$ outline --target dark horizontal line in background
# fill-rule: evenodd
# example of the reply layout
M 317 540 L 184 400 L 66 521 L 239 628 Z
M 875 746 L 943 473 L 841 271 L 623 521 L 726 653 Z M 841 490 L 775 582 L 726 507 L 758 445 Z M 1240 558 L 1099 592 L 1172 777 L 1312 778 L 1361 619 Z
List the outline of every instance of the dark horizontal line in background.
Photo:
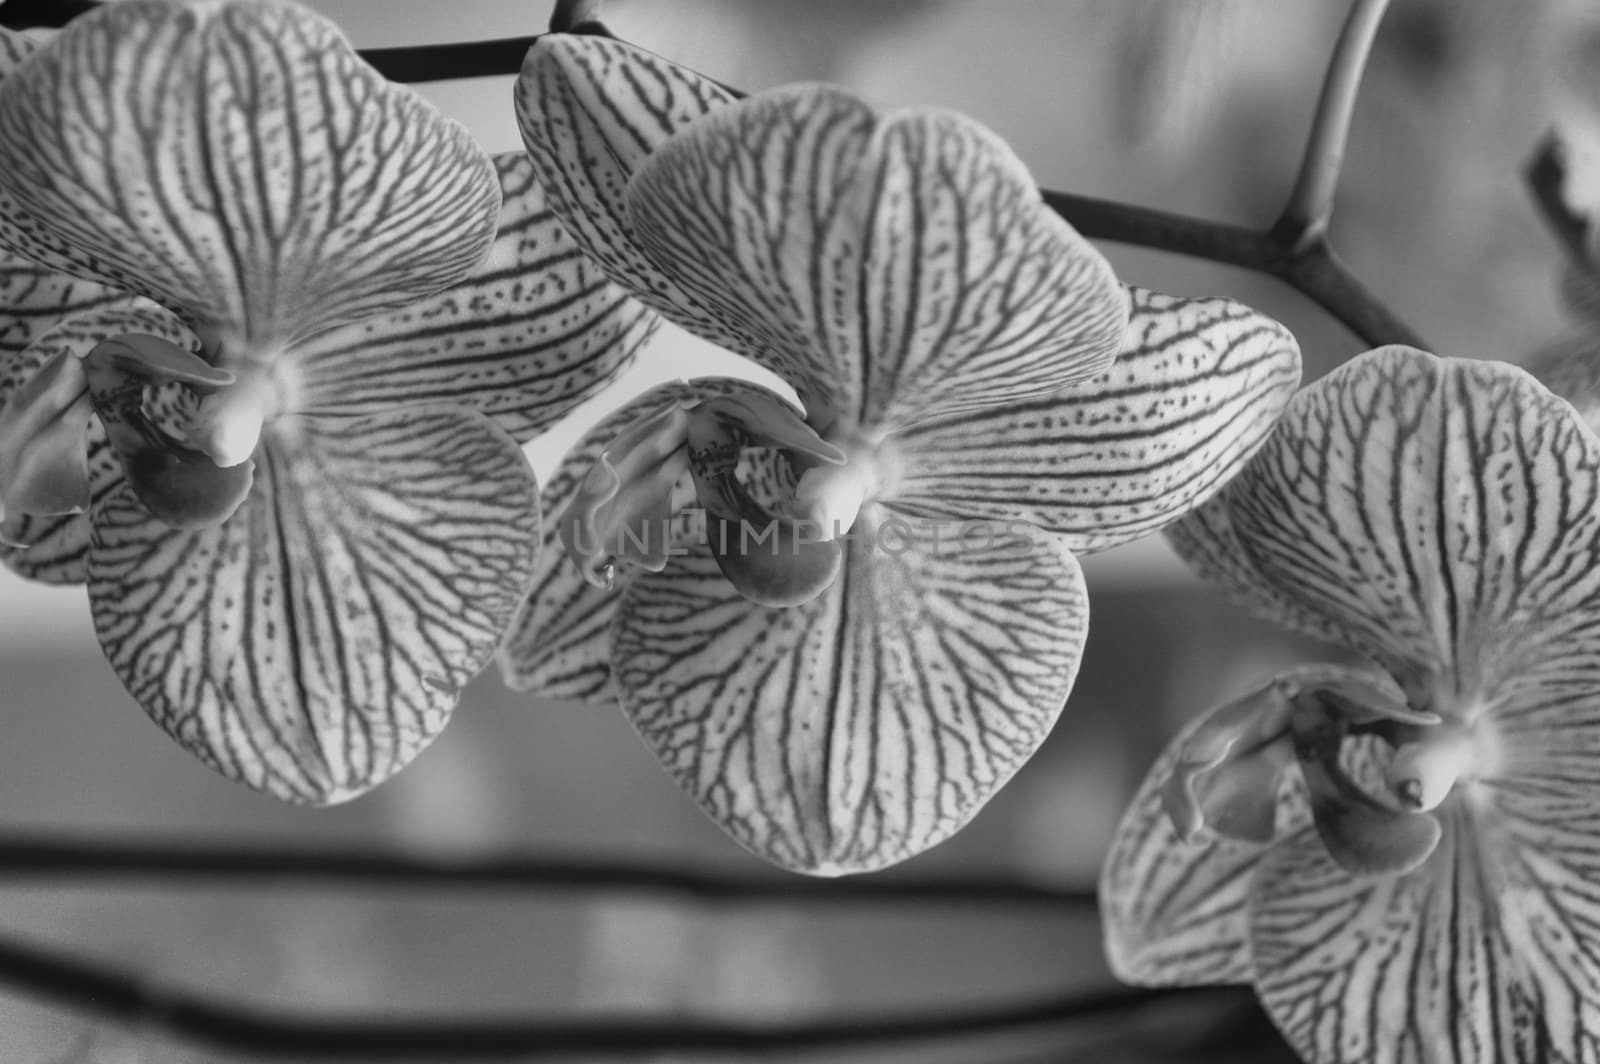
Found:
M 913 878 L 892 873 L 865 878 L 816 879 L 799 876 L 759 875 L 630 859 L 504 855 L 438 857 L 388 852 L 206 842 L 135 842 L 108 838 L 71 840 L 0 834 L 0 889 L 19 882 L 46 879 L 80 887 L 99 881 L 172 880 L 175 888 L 188 889 L 202 881 L 251 887 L 298 884 L 376 889 L 446 888 L 576 894 L 597 892 L 675 896 L 685 900 L 751 904 L 900 904 L 1021 906 L 1093 909 L 1097 901 L 1092 890 L 1041 885 L 1003 876 L 929 875 Z

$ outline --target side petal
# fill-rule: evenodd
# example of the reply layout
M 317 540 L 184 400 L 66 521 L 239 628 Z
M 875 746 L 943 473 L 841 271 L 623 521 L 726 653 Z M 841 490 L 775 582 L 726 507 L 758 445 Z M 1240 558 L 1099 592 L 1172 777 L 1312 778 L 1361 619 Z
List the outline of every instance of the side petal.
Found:
M 542 548 L 536 564 L 534 584 L 511 626 L 499 658 L 501 675 L 508 686 L 543 698 L 588 702 L 608 701 L 616 697 L 611 685 L 611 625 L 623 586 L 611 592 L 588 582 L 581 567 L 568 553 L 560 537 L 562 516 L 607 446 L 640 419 L 674 402 L 690 404 L 715 395 L 771 396 L 757 385 L 730 378 L 702 378 L 658 385 L 604 418 L 569 452 L 540 495 L 545 517 Z M 680 519 L 686 542 L 703 540 L 703 524 Z M 622 569 L 616 577 L 624 583 L 630 575 Z
M 1077 552 L 1103 549 L 1153 532 L 1203 503 L 1231 479 L 1266 440 L 1300 380 L 1300 349 L 1287 328 L 1239 303 L 1218 299 L 1182 299 L 1131 288 L 1132 316 L 1123 349 L 1110 369 L 1058 394 L 921 424 L 905 435 L 901 498 L 922 508 L 968 518 L 1021 519 L 1056 532 Z
M 119 491 L 94 509 L 89 571 L 94 623 L 108 658 L 132 696 L 179 743 L 221 774 L 288 801 L 323 804 L 347 800 L 380 783 L 410 762 L 445 725 L 461 687 L 489 661 L 531 578 L 539 531 L 536 483 L 515 441 L 479 414 L 439 409 L 354 419 L 289 419 L 274 426 L 258 452 L 257 483 L 241 511 L 220 527 L 194 532 L 175 532 L 150 519 L 128 490 Z
M 1489 1061 L 1513 1064 L 1591 1059 L 1596 1048 L 1591 1042 L 1583 1053 L 1560 1032 L 1549 1030 L 1493 911 L 1491 875 L 1474 843 L 1471 826 L 1453 819 L 1439 848 L 1424 866 L 1404 876 L 1353 877 L 1330 857 L 1313 830 L 1304 831 L 1278 845 L 1259 870 L 1250 927 L 1258 994 L 1287 1039 L 1309 1064 L 1478 1064 Z
M 539 37 L 528 51 L 515 88 L 514 104 L 521 134 L 538 182 L 562 226 L 611 280 L 680 326 L 719 345 L 742 351 L 750 348 L 751 339 L 700 307 L 638 248 L 625 217 L 624 192 L 636 169 L 661 144 L 698 118 L 735 100 L 733 94 L 705 77 L 626 42 L 596 36 L 549 34 Z
M 1102 869 L 1099 890 L 1107 956 L 1113 972 L 1124 981 L 1146 985 L 1201 985 L 1251 982 L 1252 976 L 1249 943 L 1248 911 L 1256 870 L 1270 846 L 1203 831 L 1193 841 L 1181 838 L 1169 816 L 1164 794 L 1192 744 L 1208 728 L 1211 714 L 1195 720 L 1171 743 L 1151 769 L 1123 816 Z M 1276 831 L 1279 838 L 1311 823 L 1304 786 L 1295 768 L 1283 772 L 1277 796 Z
M 302 407 L 311 411 L 374 412 L 406 405 L 440 402 L 482 410 L 520 441 L 532 438 L 612 382 L 628 366 L 657 323 L 657 318 L 606 278 L 557 221 L 527 157 L 518 152 L 495 157 L 503 195 L 498 232 L 487 259 L 467 280 L 435 296 L 326 333 L 293 353 L 302 379 Z
M 1600 599 L 1600 442 L 1572 410 L 1521 370 L 1505 364 L 1441 359 L 1407 348 L 1383 348 L 1347 363 L 1294 398 L 1276 434 L 1225 493 L 1231 523 L 1244 550 L 1264 578 L 1397 675 L 1426 685 L 1414 698 L 1444 697 L 1464 705 L 1548 659 L 1570 657 L 1572 632 L 1593 646 Z
M 613 667 L 625 710 L 651 749 L 706 813 L 745 848 L 786 868 L 821 875 L 869 871 L 906 859 L 947 838 L 965 824 L 1035 751 L 1056 720 L 1073 682 L 1086 630 L 1087 602 L 1078 565 L 1053 537 L 1028 528 L 1006 543 L 975 551 L 953 542 L 934 552 L 913 541 L 851 542 L 839 580 L 804 606 L 770 610 L 737 595 L 705 549 L 635 579 L 626 590 L 614 625 Z
M 82 293 L 84 310 L 41 333 L 30 346 L 7 357 L 0 349 L 0 404 L 38 368 L 58 357 L 81 358 L 107 337 L 130 333 L 154 336 L 195 351 L 199 341 L 175 316 L 145 299 L 114 296 L 108 290 L 86 282 L 68 282 L 56 291 Z M 91 536 L 88 513 L 41 516 L 10 514 L 0 521 L 0 563 L 28 579 L 55 584 L 78 584 L 87 581 L 86 560 Z M 98 419 L 90 417 L 86 440 L 91 508 L 124 483 L 123 470 Z M 42 278 L 40 283 L 55 287 L 57 275 Z
M 390 84 L 357 57 L 331 22 L 295 4 L 234 0 L 204 5 L 134 0 L 100 7 L 73 22 L 29 62 L 26 75 L 0 83 L 0 241 L 65 272 L 125 288 L 177 309 L 257 358 L 330 326 L 402 304 L 464 279 L 481 259 L 493 234 L 499 194 L 490 162 L 462 127 L 439 114 L 410 90 Z
M 873 430 L 895 429 L 928 417 L 1041 397 L 1105 369 L 1120 346 L 1127 321 L 1127 301 L 1104 257 L 1043 202 L 1025 167 L 996 135 L 964 116 L 935 110 L 877 111 L 849 93 L 821 84 L 773 89 L 719 110 L 667 141 L 642 163 L 626 190 L 628 222 L 649 257 L 699 304 L 755 341 L 737 350 L 790 380 L 819 425 L 831 418 Z

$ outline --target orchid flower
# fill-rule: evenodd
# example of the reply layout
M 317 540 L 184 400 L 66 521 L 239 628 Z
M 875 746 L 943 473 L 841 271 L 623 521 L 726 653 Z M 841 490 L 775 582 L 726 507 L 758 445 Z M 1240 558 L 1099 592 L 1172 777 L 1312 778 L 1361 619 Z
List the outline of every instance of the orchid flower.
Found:
M 0 493 L 7 564 L 36 579 L 87 583 L 95 627 L 109 661 L 136 701 L 185 748 L 222 774 L 289 801 L 330 804 L 364 792 L 406 765 L 444 725 L 463 685 L 489 661 L 531 579 L 540 536 L 537 486 L 519 445 L 614 377 L 654 320 L 596 272 L 555 223 L 521 153 L 490 159 L 459 126 L 364 65 L 328 21 L 288 2 L 127 0 L 79 18 L 0 81 L 0 243 L 17 255 L 0 266 L 8 321 L 66 311 L 57 325 L 0 350 Z
M 1039 746 L 1064 706 L 1082 651 L 1088 608 L 1076 552 L 1108 547 L 1155 530 L 1212 494 L 1260 443 L 1299 378 L 1298 349 L 1284 328 L 1238 304 L 1125 291 L 1097 251 L 1045 206 L 1021 161 L 993 134 L 967 118 L 935 110 L 879 111 L 839 89 L 816 85 L 781 88 L 739 102 L 709 80 L 614 39 L 547 35 L 529 51 L 515 96 L 526 147 L 564 225 L 615 281 L 670 320 L 779 374 L 800 400 L 735 379 L 685 381 L 648 394 L 600 424 L 569 457 L 544 498 L 567 515 L 548 530 L 539 581 L 504 650 L 507 681 L 550 697 L 616 698 L 665 767 L 716 822 L 752 852 L 791 869 L 828 875 L 879 868 L 927 849 L 964 825 Z
M 1600 715 L 1600 442 L 1569 405 L 1512 365 L 1439 359 L 1409 348 L 1382 348 L 1350 362 L 1296 396 L 1272 439 L 1222 493 L 1168 532 L 1198 569 L 1270 619 L 1364 655 L 1366 662 L 1297 668 L 1192 724 L 1157 762 L 1121 824 L 1103 873 L 1101 900 L 1111 965 L 1125 980 L 1158 984 L 1250 982 L 1294 1048 L 1314 1064 L 1507 1064 L 1600 1059 Z

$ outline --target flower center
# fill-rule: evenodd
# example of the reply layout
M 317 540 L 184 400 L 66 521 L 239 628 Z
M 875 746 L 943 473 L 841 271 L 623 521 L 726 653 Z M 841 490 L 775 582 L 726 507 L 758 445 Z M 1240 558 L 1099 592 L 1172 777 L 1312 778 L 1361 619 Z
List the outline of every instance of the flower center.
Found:
M 241 378 L 168 341 L 152 336 L 124 335 L 100 343 L 82 360 L 89 397 L 133 490 L 154 517 L 175 528 L 210 527 L 228 519 L 247 496 L 254 476 L 250 460 L 272 408 L 274 392 L 265 376 L 252 372 Z
M 635 421 L 602 451 L 558 524 L 565 547 L 592 583 L 610 588 L 618 563 L 657 572 L 663 568 L 685 530 L 674 526 L 675 515 L 692 504 L 705 511 L 705 540 L 723 573 L 743 596 L 765 606 L 792 606 L 810 600 L 831 584 L 842 562 L 842 538 L 856 522 L 862 510 L 892 482 L 895 465 L 880 442 L 853 438 L 837 442 L 825 439 L 786 403 L 751 392 L 713 397 L 694 404 L 674 403 Z

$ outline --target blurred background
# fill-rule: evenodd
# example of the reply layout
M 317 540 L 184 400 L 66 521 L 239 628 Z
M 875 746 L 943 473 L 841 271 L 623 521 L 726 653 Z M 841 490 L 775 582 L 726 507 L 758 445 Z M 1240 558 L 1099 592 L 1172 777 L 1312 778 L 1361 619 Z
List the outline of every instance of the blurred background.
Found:
M 824 1010 L 998 1002 L 1108 983 L 1092 910 L 724 908 L 617 900 L 262 890 L 65 889 L 0 889 L 0 927 L 216 994 L 315 1009 L 363 1009 L 392 1018 L 433 1011 L 552 1013 L 636 1008 L 745 1018 L 797 1018 Z M 1271 222 L 1293 178 L 1327 55 L 1345 8 L 1334 0 L 812 0 L 613 0 L 604 15 L 616 33 L 746 90 L 797 80 L 839 81 L 885 104 L 941 104 L 973 114 L 1008 139 L 1042 184 L 1256 226 Z M 762 871 L 680 796 L 615 711 L 527 701 L 487 676 L 470 689 L 448 732 L 402 776 L 373 795 L 332 811 L 293 810 L 221 781 L 169 742 L 124 693 L 97 651 L 82 591 L 43 590 L 0 575 L 0 689 L 7 725 L 0 747 L 0 830 L 385 846 L 436 854 L 518 850 L 652 858 L 750 872 Z M 1600 127 L 1600 10 L 1589 0 L 1394 0 L 1360 99 L 1333 235 L 1348 264 L 1444 354 L 1518 361 L 1571 329 L 1556 297 L 1561 258 L 1521 187 L 1520 166 L 1553 120 Z M 1201 587 L 1156 539 L 1088 562 L 1095 620 L 1079 685 L 1050 743 L 966 832 L 904 869 L 993 871 L 1063 886 L 1090 885 L 1122 805 L 1156 752 L 1186 719 L 1308 652 Z M 1283 1059 L 1268 1035 L 1253 1050 L 1229 1027 L 1215 1059 L 1190 1044 L 1216 1017 L 1179 1015 L 1148 1023 L 824 1059 L 985 1062 Z M 315 0 L 361 48 L 520 35 L 542 30 L 549 11 L 531 0 Z M 1268 279 L 1158 254 L 1108 247 L 1124 280 L 1176 293 L 1241 298 L 1291 325 L 1316 376 L 1362 346 L 1298 295 Z M 0 998 L 0 1060 L 8 1064 L 197 1064 L 221 1057 Z M 529 450 L 543 474 L 588 421 L 655 380 L 731 370 L 733 359 L 679 335 L 662 335 L 623 387 Z M 494 152 L 517 149 L 508 76 L 422 87 Z

